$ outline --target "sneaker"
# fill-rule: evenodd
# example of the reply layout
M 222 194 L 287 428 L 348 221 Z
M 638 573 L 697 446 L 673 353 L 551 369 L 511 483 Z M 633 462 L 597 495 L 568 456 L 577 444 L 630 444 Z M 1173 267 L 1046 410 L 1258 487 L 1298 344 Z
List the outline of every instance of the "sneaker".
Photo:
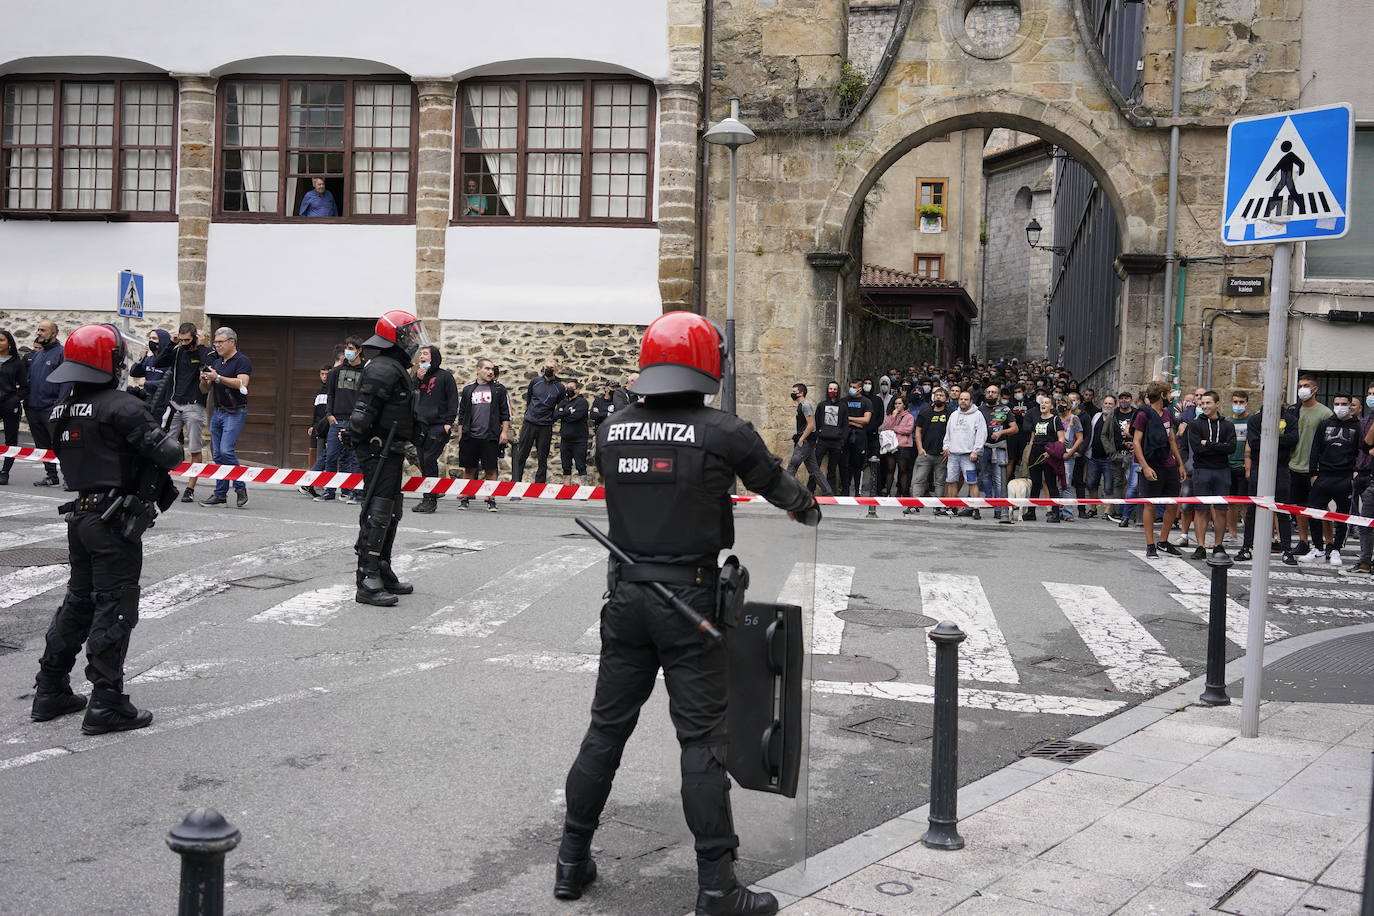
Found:
M 358 497 L 351 493 L 343 498 L 343 502 L 348 505 L 358 505 L 359 501 Z
M 974 520 L 981 520 L 982 518 L 980 510 L 973 508 L 971 516 Z
M 1299 561 L 1306 564 L 1320 564 L 1325 562 L 1326 558 L 1324 552 L 1320 552 L 1309 549 L 1307 553 L 1298 554 Z
M 1197 546 L 1192 555 L 1192 559 L 1199 561 L 1207 560 L 1207 550 L 1202 546 Z
M 489 512 L 497 512 L 498 508 L 496 500 L 492 497 L 488 497 L 485 501 L 485 504 Z
M 1369 575 L 1374 574 L 1374 568 L 1369 561 L 1363 561 L 1358 563 L 1352 568 L 1342 571 L 1349 575 Z
M 1298 560 L 1291 551 L 1285 551 L 1282 555 L 1281 561 L 1284 565 L 1291 566 L 1298 566 Z
M 1145 555 L 1147 559 L 1159 559 L 1159 554 L 1155 544 L 1151 544 L 1146 547 Z
M 1166 540 L 1158 545 L 1165 553 L 1175 557 L 1182 557 L 1183 555 L 1176 545 Z
M 194 501 L 194 488 L 188 487 L 184 489 L 179 502 L 186 503 L 190 503 Z
M 910 516 L 919 513 L 919 508 L 915 507 L 905 507 L 902 514 Z
M 1230 559 L 1225 549 L 1224 543 L 1213 547 L 1211 552 L 1212 558 L 1223 559 Z
M 1129 528 L 1131 524 L 1130 519 L 1126 518 L 1122 518 L 1117 524 L 1119 528 Z
M 1291 552 L 1296 556 L 1301 557 L 1307 555 L 1311 552 L 1310 542 L 1299 540 L 1296 546 Z
M 1270 551 L 1272 553 L 1280 553 L 1284 552 L 1285 548 L 1283 543 L 1279 541 L 1272 541 Z
M 1233 559 L 1237 562 L 1246 562 L 1252 560 L 1252 554 L 1249 549 L 1242 547 L 1240 551 L 1239 550 Z
M 1329 565 L 1336 567 L 1340 567 L 1344 564 L 1339 550 L 1334 548 L 1326 553 L 1326 560 Z
M 32 483 L 34 487 L 47 487 L 60 486 L 61 482 L 58 478 L 52 477 L 46 477 Z
M 308 497 L 314 498 L 319 496 L 319 492 L 312 486 L 299 486 L 297 489 L 299 493 Z
M 1237 542 L 1236 536 L 1232 534 L 1228 534 L 1223 537 L 1222 546 L 1235 546 Z
M 1189 536 L 1185 533 L 1180 537 L 1179 541 L 1175 542 L 1177 547 L 1188 547 L 1190 544 L 1190 540 Z
M 227 498 L 218 496 L 212 495 L 199 503 L 203 506 L 219 506 L 227 504 Z
M 332 491 L 326 490 L 321 494 L 314 497 L 314 501 L 333 501 L 337 499 L 336 494 Z
M 1046 523 L 1061 523 L 1063 518 L 1057 513 L 1052 511 L 1048 513 L 1047 512 Z
M 470 497 L 466 496 L 462 496 L 459 499 L 458 509 L 465 510 L 469 507 L 470 501 Z
M 944 517 L 949 514 L 949 510 L 944 507 L 938 507 L 933 510 L 933 515 L 936 517 Z
M 248 493 L 246 488 L 237 490 L 236 499 L 236 507 L 240 509 L 245 508 L 248 503 Z

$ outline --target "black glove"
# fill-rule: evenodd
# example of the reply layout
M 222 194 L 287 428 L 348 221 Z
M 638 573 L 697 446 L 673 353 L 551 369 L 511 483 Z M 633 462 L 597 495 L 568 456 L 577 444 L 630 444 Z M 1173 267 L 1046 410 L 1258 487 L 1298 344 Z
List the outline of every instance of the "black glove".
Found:
M 814 501 L 810 507 L 802 510 L 795 511 L 793 515 L 796 521 L 809 527 L 815 527 L 819 525 L 822 517 L 820 506 Z

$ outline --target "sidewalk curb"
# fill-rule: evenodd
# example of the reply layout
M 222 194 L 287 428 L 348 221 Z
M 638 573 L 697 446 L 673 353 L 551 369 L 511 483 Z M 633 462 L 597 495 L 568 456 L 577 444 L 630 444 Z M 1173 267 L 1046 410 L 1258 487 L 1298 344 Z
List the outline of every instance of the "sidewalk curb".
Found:
M 757 887 L 777 894 L 781 907 L 797 902 L 919 841 L 927 827 L 929 805 L 912 810 L 756 882 Z M 1190 680 L 1074 734 L 1071 739 L 1109 746 L 1189 705 L 1195 705 L 1206 680 L 1205 675 Z M 1025 757 L 959 789 L 958 798 L 960 819 L 968 817 L 1066 768 L 1070 764 Z M 1374 632 L 1374 624 L 1361 624 L 1305 633 L 1265 646 L 1265 665 L 1303 649 L 1354 634 Z M 1230 684 L 1243 676 L 1245 655 L 1227 663 L 1225 681 Z

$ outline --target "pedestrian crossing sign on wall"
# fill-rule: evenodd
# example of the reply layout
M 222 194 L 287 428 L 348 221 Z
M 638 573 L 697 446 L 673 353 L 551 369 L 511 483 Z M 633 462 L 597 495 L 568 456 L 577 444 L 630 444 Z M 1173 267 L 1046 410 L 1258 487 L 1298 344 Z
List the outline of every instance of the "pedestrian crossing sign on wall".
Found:
M 144 314 L 144 278 L 142 274 L 126 271 L 119 273 L 118 300 L 118 313 L 121 317 L 142 318 Z
M 1238 119 L 1229 125 L 1222 237 L 1226 245 L 1246 245 L 1341 238 L 1349 230 L 1354 135 L 1352 106 L 1341 104 Z

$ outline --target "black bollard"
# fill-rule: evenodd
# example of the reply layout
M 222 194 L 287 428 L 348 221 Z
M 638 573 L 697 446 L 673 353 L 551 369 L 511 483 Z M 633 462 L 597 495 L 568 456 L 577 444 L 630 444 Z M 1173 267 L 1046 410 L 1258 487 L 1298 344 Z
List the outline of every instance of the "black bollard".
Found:
M 931 797 L 928 829 L 922 837 L 922 843 L 929 848 L 951 850 L 962 849 L 966 843 L 957 830 L 958 742 L 958 644 L 967 637 L 954 622 L 942 621 L 927 634 L 936 645 L 931 773 Z
M 182 860 L 178 916 L 224 916 L 224 856 L 238 845 L 241 833 L 213 808 L 196 808 L 169 832 L 166 843 Z
M 1199 699 L 1201 703 L 1211 706 L 1230 705 L 1231 700 L 1226 690 L 1225 673 L 1226 618 L 1228 591 L 1228 572 L 1234 564 L 1228 555 L 1211 555 L 1208 560 L 1211 575 L 1205 688 Z

